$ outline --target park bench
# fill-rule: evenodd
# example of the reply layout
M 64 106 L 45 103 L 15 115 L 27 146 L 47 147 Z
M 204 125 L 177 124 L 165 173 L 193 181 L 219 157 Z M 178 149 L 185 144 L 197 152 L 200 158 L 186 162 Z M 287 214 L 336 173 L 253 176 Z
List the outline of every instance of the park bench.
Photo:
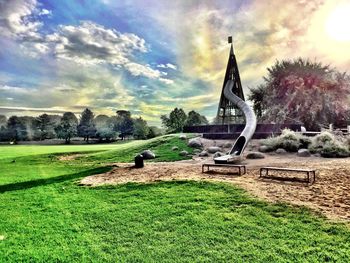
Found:
M 207 171 L 206 172 L 209 172 L 209 168 L 212 167 L 230 168 L 238 168 L 238 175 L 242 175 L 246 173 L 246 167 L 245 165 L 231 164 L 219 164 L 211 163 L 207 163 L 202 165 L 202 173 L 204 173 L 206 171 L 204 171 L 205 169 L 203 168 L 207 167 Z M 243 174 L 242 172 L 243 169 Z
M 304 179 L 306 179 L 305 181 L 309 183 L 314 183 L 316 179 L 315 170 L 313 169 L 299 169 L 291 168 L 273 167 L 261 167 L 260 170 L 260 177 L 275 178 L 277 177 L 269 176 L 269 171 L 275 171 L 290 172 L 301 173 L 305 173 L 307 177 Z M 283 178 L 278 178 L 281 179 Z M 310 180 L 313 179 L 312 181 Z M 311 174 L 311 178 L 310 176 Z

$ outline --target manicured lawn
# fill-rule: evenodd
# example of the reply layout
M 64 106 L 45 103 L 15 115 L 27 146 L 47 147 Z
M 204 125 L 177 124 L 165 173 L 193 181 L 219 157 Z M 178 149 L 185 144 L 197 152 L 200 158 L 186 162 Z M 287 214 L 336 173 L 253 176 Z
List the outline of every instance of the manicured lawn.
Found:
M 223 183 L 189 182 L 172 182 L 152 184 L 129 184 L 117 186 L 90 188 L 77 185 L 78 179 L 88 175 L 106 171 L 110 168 L 105 164 L 114 161 L 129 161 L 140 149 L 151 148 L 160 156 L 157 160 L 176 160 L 180 157 L 171 150 L 171 146 L 176 145 L 183 147 L 184 142 L 172 137 L 168 137 L 144 142 L 132 142 L 120 145 L 102 145 L 115 148 L 96 153 L 95 149 L 68 148 L 70 152 L 94 152 L 75 160 L 62 162 L 57 159 L 57 153 L 65 151 L 51 146 L 53 151 L 40 149 L 35 153 L 35 147 L 32 147 L 32 154 L 22 155 L 15 145 L 12 152 L 8 149 L 9 158 L 2 154 L 0 161 L 0 262 L 109 262 L 287 262 L 347 262 L 350 257 L 350 230 L 347 226 L 328 222 L 321 217 L 311 214 L 307 209 L 290 207 L 286 205 L 273 205 L 253 199 L 242 190 Z M 129 154 L 125 149 L 131 149 L 133 154 Z
M 15 146 L 0 146 L 0 185 L 17 182 L 24 182 L 37 179 L 43 179 L 65 175 L 74 174 L 97 167 L 105 166 L 106 163 L 117 162 L 133 162 L 134 157 L 143 150 L 150 149 L 155 152 L 157 158 L 151 161 L 174 161 L 188 159 L 189 157 L 180 156 L 179 151 L 183 149 L 191 153 L 192 149 L 187 146 L 185 141 L 181 140 L 176 136 L 165 136 L 145 141 L 132 141 L 124 143 L 115 144 L 91 145 L 83 145 L 75 146 L 71 145 L 65 146 L 23 146 L 19 145 Z M 60 155 L 69 155 L 71 154 L 84 154 L 75 160 L 69 161 L 58 161 Z M 171 151 L 172 146 L 180 147 L 178 151 Z

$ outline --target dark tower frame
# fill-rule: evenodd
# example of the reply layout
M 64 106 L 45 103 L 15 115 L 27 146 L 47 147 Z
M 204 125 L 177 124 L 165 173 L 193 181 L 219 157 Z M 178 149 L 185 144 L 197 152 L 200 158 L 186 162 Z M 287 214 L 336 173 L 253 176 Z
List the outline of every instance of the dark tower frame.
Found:
M 234 84 L 233 89 L 233 93 L 244 101 L 245 101 L 240 77 L 237 63 L 236 58 L 234 52 L 232 40 L 232 36 L 228 37 L 228 41 L 231 45 L 229 57 L 228 61 L 224 80 L 219 104 L 216 118 L 218 124 L 232 124 L 239 123 L 243 121 L 243 115 L 241 111 L 235 106 L 224 96 L 223 91 L 228 80 L 233 80 Z

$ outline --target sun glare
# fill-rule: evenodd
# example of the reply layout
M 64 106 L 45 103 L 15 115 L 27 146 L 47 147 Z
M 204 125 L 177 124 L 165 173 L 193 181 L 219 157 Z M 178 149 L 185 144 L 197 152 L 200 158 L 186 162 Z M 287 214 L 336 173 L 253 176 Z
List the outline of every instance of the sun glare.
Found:
M 326 22 L 326 30 L 330 38 L 331 38 L 337 41 L 344 42 L 350 42 L 350 4 L 344 4 L 336 7 L 331 13 L 328 18 Z

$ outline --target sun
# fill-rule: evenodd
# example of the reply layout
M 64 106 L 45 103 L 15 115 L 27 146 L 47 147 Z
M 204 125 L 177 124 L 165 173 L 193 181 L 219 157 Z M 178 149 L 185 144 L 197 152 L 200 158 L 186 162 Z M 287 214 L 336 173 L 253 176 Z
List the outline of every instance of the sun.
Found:
M 350 42 L 350 4 L 349 3 L 345 4 L 339 5 L 331 12 L 326 21 L 326 31 L 330 38 L 336 41 L 343 42 Z

